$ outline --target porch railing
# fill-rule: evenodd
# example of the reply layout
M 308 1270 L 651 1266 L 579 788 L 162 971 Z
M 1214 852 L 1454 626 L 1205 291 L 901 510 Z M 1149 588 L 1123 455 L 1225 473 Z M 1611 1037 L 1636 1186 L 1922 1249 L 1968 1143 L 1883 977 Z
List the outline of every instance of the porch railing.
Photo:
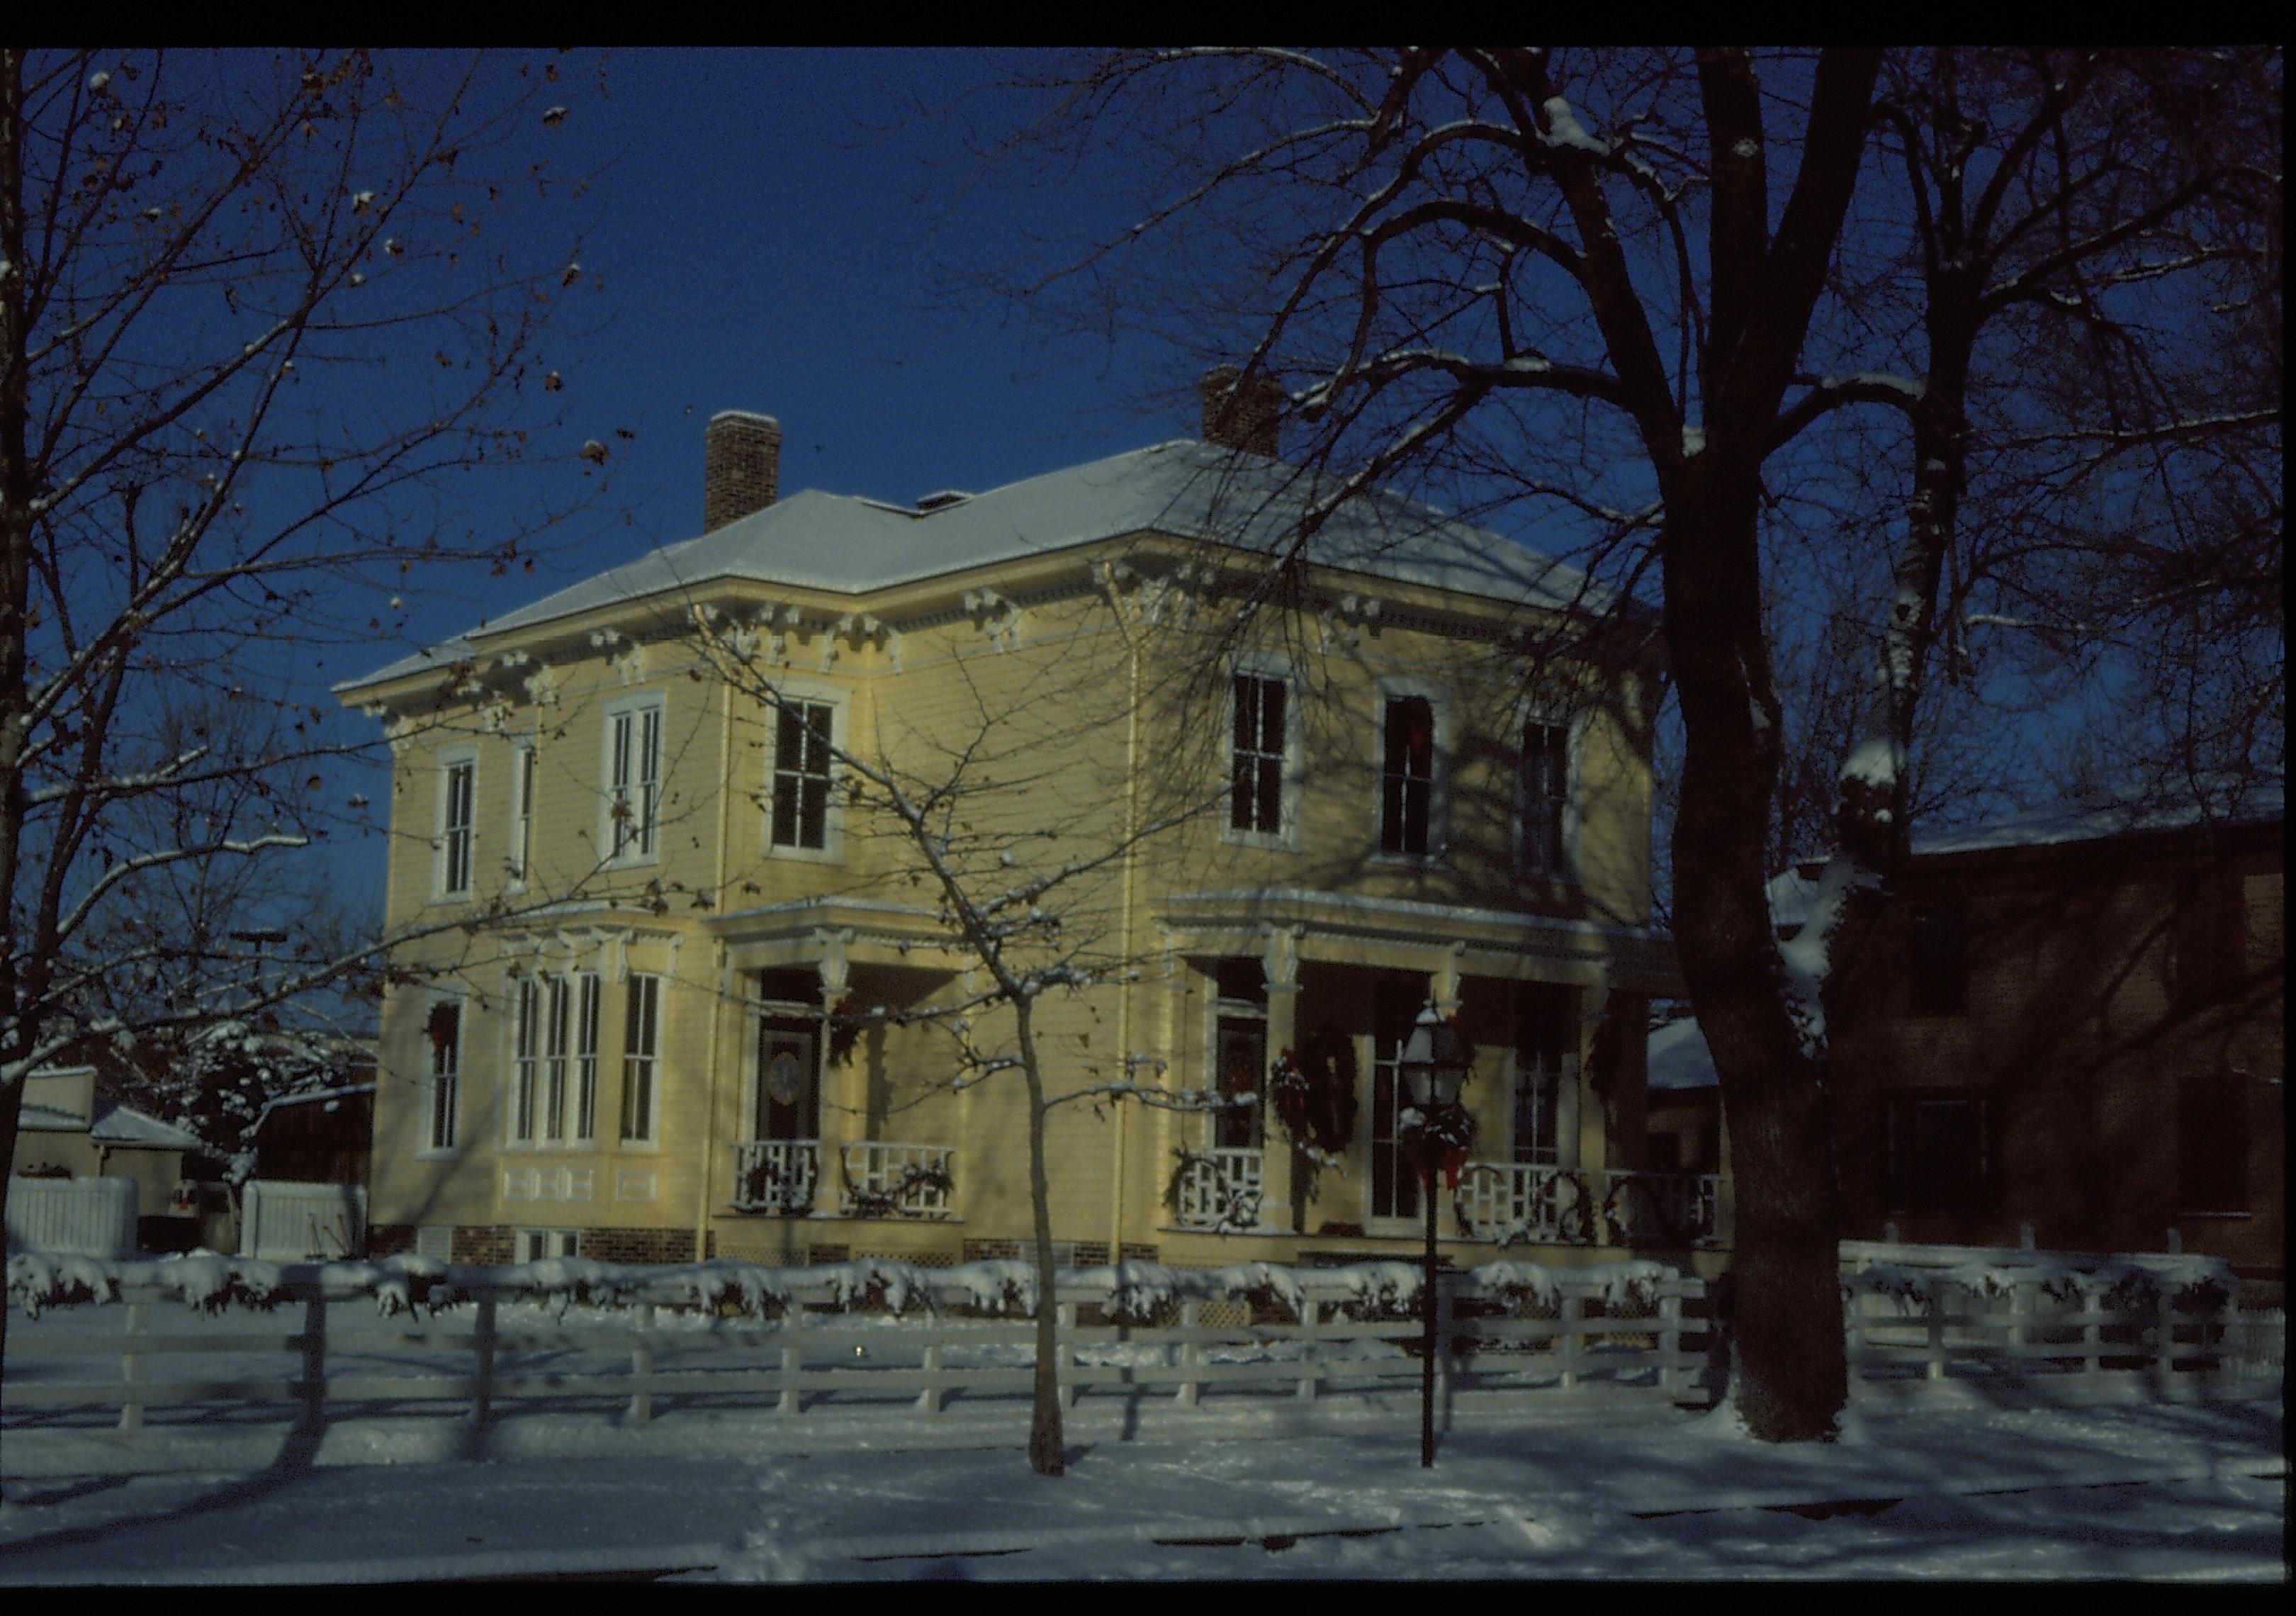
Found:
M 1607 1172 L 1603 1212 L 1611 1243 L 1625 1245 L 1656 1243 L 1677 1245 L 1710 1242 L 1718 1237 L 1721 1176 L 1629 1172 Z
M 931 1219 L 947 1218 L 954 1212 L 953 1146 L 863 1141 L 844 1145 L 840 1158 L 845 1181 L 840 1209 L 848 1217 L 898 1217 Z
M 808 1140 L 743 1141 L 734 1144 L 734 1186 L 731 1204 L 739 1210 L 803 1215 L 813 1209 L 818 1177 L 819 1141 Z
M 1462 1226 L 1471 1238 L 1538 1243 L 1590 1243 L 1589 1210 L 1583 1176 L 1577 1171 L 1548 1165 L 1472 1161 L 1462 1169 L 1454 1204 Z
M 1471 1238 L 1538 1244 L 1688 1245 L 1718 1239 L 1721 1176 L 1591 1171 L 1541 1164 L 1476 1161 L 1464 1167 L 1453 1202 L 1463 1230 Z
M 1262 1198 L 1264 1158 L 1261 1149 L 1244 1147 L 1213 1147 L 1185 1154 L 1175 1182 L 1176 1215 L 1179 1227 L 1196 1229 L 1250 1229 L 1259 1226 Z

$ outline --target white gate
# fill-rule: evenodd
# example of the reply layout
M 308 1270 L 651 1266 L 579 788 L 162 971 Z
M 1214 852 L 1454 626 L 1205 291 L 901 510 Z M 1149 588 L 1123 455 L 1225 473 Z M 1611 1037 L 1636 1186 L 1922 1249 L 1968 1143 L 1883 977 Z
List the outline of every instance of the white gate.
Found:
M 118 1258 L 133 1256 L 136 1249 L 138 1196 L 135 1180 L 124 1177 L 52 1179 L 11 1177 L 7 1182 L 5 1228 L 8 1247 L 62 1254 Z
M 367 1195 L 364 1186 L 284 1181 L 249 1181 L 242 1192 L 242 1226 L 239 1255 L 269 1260 L 324 1260 L 360 1255 L 364 1251 Z

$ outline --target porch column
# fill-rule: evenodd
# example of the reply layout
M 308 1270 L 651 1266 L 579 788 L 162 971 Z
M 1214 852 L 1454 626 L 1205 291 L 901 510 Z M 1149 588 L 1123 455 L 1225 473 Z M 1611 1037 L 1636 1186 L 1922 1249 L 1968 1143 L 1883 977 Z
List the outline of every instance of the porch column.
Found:
M 850 973 L 848 947 L 853 937 L 849 931 L 816 930 L 814 938 L 822 953 L 816 963 L 821 997 L 819 1029 L 816 1040 L 816 1131 L 819 1142 L 815 1211 L 832 1214 L 840 1210 L 844 1179 L 841 1166 L 844 1128 L 832 1129 L 831 1120 L 834 1108 L 829 1103 L 832 1069 L 830 1061 L 832 1019 L 836 1005 L 849 995 Z M 858 1111 L 850 1095 L 842 1096 L 842 1109 L 849 1114 Z
M 1297 1050 L 1297 1005 L 1300 988 L 1298 949 L 1301 929 L 1266 927 L 1262 962 L 1267 994 L 1266 1046 L 1269 1068 L 1283 1050 Z M 1287 1225 L 1295 1232 L 1304 1231 L 1304 1175 L 1295 1174 L 1295 1154 L 1270 1116 L 1263 1121 L 1262 1224 Z

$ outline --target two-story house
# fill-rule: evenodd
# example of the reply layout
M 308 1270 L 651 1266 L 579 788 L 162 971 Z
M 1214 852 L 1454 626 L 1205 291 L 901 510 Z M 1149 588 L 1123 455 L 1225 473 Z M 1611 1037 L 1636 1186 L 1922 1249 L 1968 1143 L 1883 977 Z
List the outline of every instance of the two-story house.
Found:
M 1208 378 L 1207 439 L 1168 443 L 996 488 L 897 503 L 778 489 L 779 426 L 762 415 L 721 414 L 705 433 L 704 530 L 340 687 L 388 726 L 396 758 L 387 915 L 403 975 L 382 1010 L 371 1211 L 374 1242 L 484 1261 L 568 1251 L 636 1261 L 722 1255 L 785 1263 L 876 1254 L 931 1264 L 1020 1252 L 1030 1229 L 1025 1094 L 1001 1060 L 1010 1008 L 970 1013 L 984 977 L 946 921 L 931 859 L 960 864 L 985 898 L 1068 871 L 1029 906 L 1066 982 L 1035 1001 L 1034 1030 L 1056 1105 L 1047 1120 L 1054 1229 L 1070 1261 L 1144 1254 L 1185 1265 L 1410 1251 L 1420 1234 L 1419 1185 L 1401 1138 L 1396 1057 L 1423 1005 L 1456 1018 L 1476 1056 L 1465 1096 L 1479 1134 L 1443 1226 L 1464 1256 L 1499 1237 L 1551 1243 L 1588 1258 L 1632 1237 L 1680 1245 L 1715 1230 L 1717 1180 L 1636 1177 L 1645 1002 L 1677 988 L 1668 948 L 1648 925 L 1650 625 L 1567 567 L 1399 498 L 1365 502 L 1325 524 L 1304 560 L 1289 554 L 1302 496 L 1266 423 L 1224 431 Z M 872 769 L 944 813 L 930 850 L 871 786 Z
M 2282 1282 L 2284 1255 L 2284 906 L 2282 792 L 2275 783 L 2212 806 L 2172 802 L 2079 807 L 1921 839 L 1853 988 L 1872 1008 L 1836 1061 L 1833 1100 L 1849 1235 L 1960 1244 L 2015 1245 L 2027 1232 L 2041 1247 L 2088 1251 L 2184 1250 L 2221 1258 L 2267 1293 Z

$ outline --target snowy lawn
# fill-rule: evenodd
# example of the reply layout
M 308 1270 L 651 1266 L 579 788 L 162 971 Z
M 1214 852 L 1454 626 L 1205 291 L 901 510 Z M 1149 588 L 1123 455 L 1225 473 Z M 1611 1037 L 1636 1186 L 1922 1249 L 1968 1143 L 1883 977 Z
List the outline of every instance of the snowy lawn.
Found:
M 1837 1443 L 1779 1449 L 1751 1442 L 1726 1420 L 1662 1411 L 1453 1434 L 1425 1472 L 1410 1429 L 1269 1441 L 1080 1444 L 1063 1481 L 1032 1476 L 1013 1440 L 1002 1450 L 272 1469 L 253 1474 L 13 1482 L 0 1514 L 0 1582 L 346 1581 L 619 1572 L 740 1579 L 1266 1578 L 2148 1578 L 2282 1580 L 2285 1483 L 2278 1400 L 2227 1407 L 1863 1414 Z

